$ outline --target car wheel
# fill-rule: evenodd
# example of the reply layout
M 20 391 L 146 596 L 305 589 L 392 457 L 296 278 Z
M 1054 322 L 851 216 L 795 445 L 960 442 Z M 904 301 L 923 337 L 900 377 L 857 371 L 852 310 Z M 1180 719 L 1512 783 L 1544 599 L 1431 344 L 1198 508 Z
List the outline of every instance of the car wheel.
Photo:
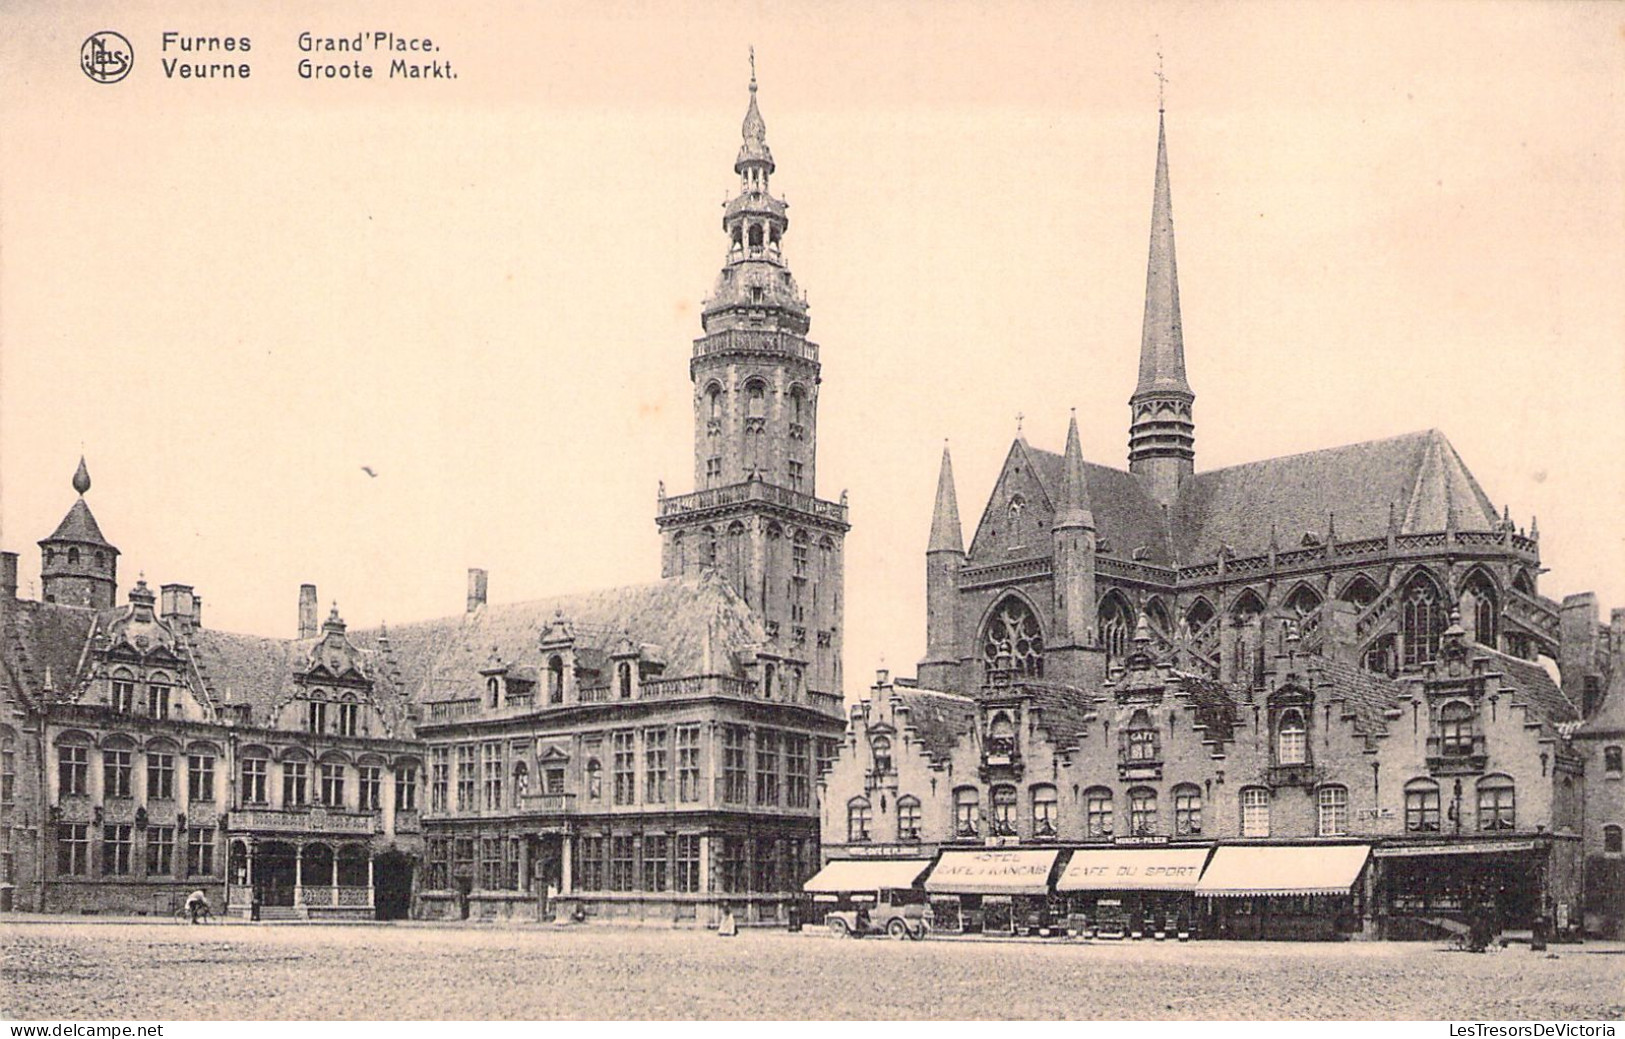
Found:
M 908 932 L 909 939 L 916 941 L 923 940 L 927 932 L 927 926 L 923 921 L 913 930 Z
M 835 937 L 840 938 L 848 937 L 851 932 L 849 927 L 843 919 L 837 917 L 829 919 L 828 926 L 830 931 Z
M 908 930 L 907 925 L 903 919 L 893 919 L 888 925 L 887 932 L 892 939 L 899 940 L 904 940 L 908 935 Z

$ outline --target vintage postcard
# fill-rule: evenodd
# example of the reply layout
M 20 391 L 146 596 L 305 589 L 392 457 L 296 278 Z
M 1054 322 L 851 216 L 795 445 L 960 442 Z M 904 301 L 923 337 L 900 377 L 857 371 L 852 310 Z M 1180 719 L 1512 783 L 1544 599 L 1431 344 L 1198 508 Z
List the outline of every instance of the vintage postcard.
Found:
M 1388 1020 L 1550 1022 L 1608 1036 L 1625 1002 L 1625 192 L 1625 18 L 1608 3 L 557 2 L 155 2 L 0 6 L 0 989 L 0 1014 L 14 1021 L 161 1023 L 306 1020 Z

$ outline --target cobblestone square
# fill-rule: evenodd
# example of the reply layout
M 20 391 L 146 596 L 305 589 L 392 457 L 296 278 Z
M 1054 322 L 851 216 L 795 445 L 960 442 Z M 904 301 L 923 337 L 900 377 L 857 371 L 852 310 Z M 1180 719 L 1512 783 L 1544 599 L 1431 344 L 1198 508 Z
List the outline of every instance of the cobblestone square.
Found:
M 1112 1019 L 1301 1018 L 1404 1019 L 1618 1019 L 1625 1010 L 1625 956 L 1617 946 L 1565 946 L 1540 954 L 1519 945 L 1487 956 L 1448 952 L 1430 944 L 1348 943 L 1049 944 L 948 940 L 908 943 L 755 932 L 724 940 L 708 932 L 424 926 L 187 926 L 164 923 L 42 923 L 1 925 L 0 1012 L 12 1019 L 728 1019 Z

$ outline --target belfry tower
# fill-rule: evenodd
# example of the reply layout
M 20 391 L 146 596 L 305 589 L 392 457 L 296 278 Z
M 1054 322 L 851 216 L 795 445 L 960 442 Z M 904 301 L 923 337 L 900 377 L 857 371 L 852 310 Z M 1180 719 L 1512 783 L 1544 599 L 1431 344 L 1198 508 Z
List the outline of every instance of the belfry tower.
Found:
M 663 536 L 663 576 L 710 569 L 725 577 L 757 613 L 770 635 L 770 648 L 786 665 L 779 671 L 820 692 L 841 693 L 843 539 L 848 527 L 846 505 L 816 498 L 816 419 L 821 366 L 818 346 L 807 339 L 808 307 L 784 258 L 783 240 L 788 228 L 787 203 L 771 195 L 770 182 L 775 166 L 758 106 L 754 59 L 742 144 L 733 168 L 740 178 L 739 194 L 724 204 L 722 226 L 728 238 L 727 258 L 702 312 L 703 336 L 694 342 L 689 370 L 694 388 L 694 493 L 661 498 L 656 524 Z
M 1181 484 L 1192 476 L 1194 467 L 1194 427 L 1192 413 L 1194 397 L 1186 376 L 1163 111 L 1159 108 L 1159 131 L 1138 384 L 1130 400 L 1129 470 L 1141 479 L 1155 500 L 1171 506 L 1178 497 Z

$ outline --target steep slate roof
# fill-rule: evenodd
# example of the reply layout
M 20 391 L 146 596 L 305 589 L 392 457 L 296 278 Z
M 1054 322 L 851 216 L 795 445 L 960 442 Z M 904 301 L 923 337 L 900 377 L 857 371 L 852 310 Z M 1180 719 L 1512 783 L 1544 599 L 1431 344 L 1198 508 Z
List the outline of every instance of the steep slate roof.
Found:
M 1527 704 L 1541 721 L 1552 725 L 1581 721 L 1581 712 L 1540 664 L 1510 656 L 1484 647 L 1474 646 L 1474 653 L 1488 658 L 1488 670 L 1503 672 L 1508 683 L 1516 688 L 1519 701 Z
M 1388 710 L 1398 707 L 1404 688 L 1401 684 L 1353 664 L 1325 657 L 1314 657 L 1308 665 L 1312 677 L 1311 684 L 1318 701 L 1342 699 L 1346 712 L 1351 713 L 1355 732 L 1363 736 L 1384 735 L 1388 730 L 1385 714 Z
M 84 499 L 78 498 L 47 541 L 61 540 L 95 544 L 111 548 Z
M 1196 715 L 1196 723 L 1204 728 L 1207 739 L 1229 743 L 1234 737 L 1237 699 L 1219 682 L 1193 675 L 1182 675 L 1181 692 L 1192 701 Z
M 1076 688 L 1060 686 L 1023 684 L 1021 688 L 1026 692 L 1030 706 L 1041 711 L 1040 727 L 1048 732 L 1052 745 L 1060 751 L 1075 748 L 1088 726 L 1088 719 L 1094 712 L 1095 698 Z
M 309 647 L 315 640 L 303 642 L 202 629 L 197 629 L 187 640 L 199 673 L 204 677 L 207 693 L 221 704 L 249 705 L 252 723 L 266 725 L 276 708 L 292 694 L 294 670 L 303 667 Z
M 894 692 L 910 710 L 909 726 L 923 743 L 927 754 L 933 759 L 939 761 L 949 759 L 959 738 L 974 728 L 977 710 L 975 701 L 960 694 L 913 688 L 897 688 Z
M 5 612 L 10 629 L 0 633 L 5 657 L 25 695 L 36 704 L 42 699 L 48 675 L 54 692 L 59 695 L 70 692 L 77 683 L 78 670 L 91 632 L 98 619 L 98 612 L 91 609 L 17 599 Z
M 1294 548 L 1305 531 L 1326 537 L 1329 513 L 1334 515 L 1337 539 L 1345 541 L 1386 535 L 1390 503 L 1394 504 L 1400 533 L 1442 531 L 1453 521 L 1459 531 L 1495 530 L 1497 516 L 1493 506 L 1442 432 L 1430 430 L 1396 437 L 1270 459 L 1197 474 L 1182 492 L 1174 517 L 1175 547 L 1182 564 L 1210 561 L 1225 544 L 1241 557 L 1268 553 L 1271 524 L 1278 529 L 1281 548 Z
M 1086 462 L 1083 466 L 1089 502 L 1097 533 L 1108 539 L 1112 557 L 1128 559 L 1136 548 L 1144 546 L 1149 549 L 1145 562 L 1167 566 L 1171 560 L 1162 509 L 1136 477 L 1126 471 Z M 1059 503 L 1064 482 L 1064 455 L 1026 446 L 1035 470 L 1054 503 Z
M 711 673 L 732 674 L 738 669 L 737 655 L 748 647 L 766 643 L 765 633 L 743 600 L 720 579 L 710 576 L 683 576 L 652 583 L 609 588 L 514 604 L 488 605 L 458 616 L 388 627 L 389 664 L 402 675 L 402 695 L 415 702 L 465 698 L 478 690 L 479 671 L 490 663 L 493 653 L 506 665 L 540 665 L 539 641 L 559 614 L 575 633 L 578 658 L 593 667 L 604 661 L 625 632 L 636 643 L 657 645 L 669 675 L 704 674 L 709 651 Z M 356 645 L 377 650 L 379 631 L 351 632 Z

